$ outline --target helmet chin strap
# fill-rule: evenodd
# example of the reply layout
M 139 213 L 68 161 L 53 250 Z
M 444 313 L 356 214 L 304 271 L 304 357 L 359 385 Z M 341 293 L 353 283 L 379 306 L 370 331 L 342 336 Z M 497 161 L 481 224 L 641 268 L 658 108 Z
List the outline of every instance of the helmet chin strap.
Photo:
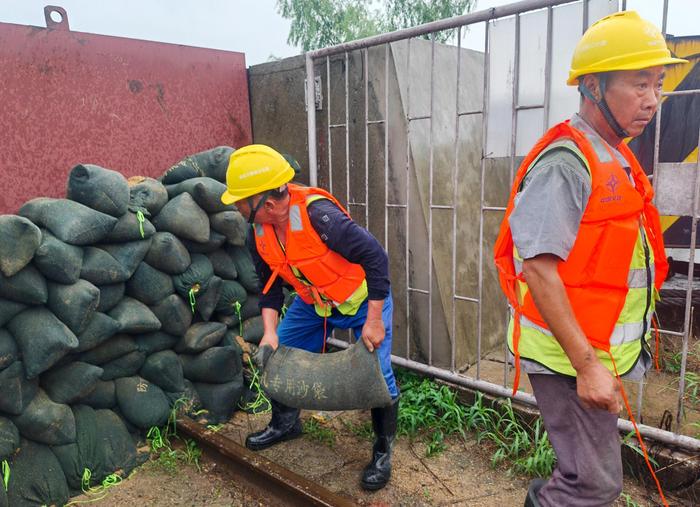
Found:
M 261 198 L 257 205 L 253 205 L 253 198 L 248 196 L 247 201 L 250 211 L 249 220 L 248 218 L 248 223 L 252 225 L 254 221 L 256 214 L 263 205 L 271 193 L 268 191 L 263 193 Z
M 622 138 L 630 137 L 630 135 L 626 130 L 621 127 L 610 110 L 605 98 L 605 91 L 608 77 L 607 73 L 601 73 L 599 76 L 599 83 L 601 96 L 600 100 L 596 99 L 590 90 L 585 85 L 582 79 L 579 79 L 578 89 L 583 95 L 594 103 L 599 109 L 605 118 L 607 122 L 617 137 Z

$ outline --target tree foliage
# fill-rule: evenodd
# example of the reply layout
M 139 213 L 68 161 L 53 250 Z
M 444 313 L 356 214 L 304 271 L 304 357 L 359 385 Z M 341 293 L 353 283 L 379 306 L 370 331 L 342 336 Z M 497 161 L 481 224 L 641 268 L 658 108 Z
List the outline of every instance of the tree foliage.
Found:
M 288 42 L 306 51 L 413 26 L 436 20 L 464 14 L 474 8 L 475 0 L 387 0 L 380 2 L 373 0 L 277 0 L 278 10 L 283 17 L 291 20 Z M 452 31 L 448 30 L 436 34 L 436 41 L 444 42 L 452 36 Z

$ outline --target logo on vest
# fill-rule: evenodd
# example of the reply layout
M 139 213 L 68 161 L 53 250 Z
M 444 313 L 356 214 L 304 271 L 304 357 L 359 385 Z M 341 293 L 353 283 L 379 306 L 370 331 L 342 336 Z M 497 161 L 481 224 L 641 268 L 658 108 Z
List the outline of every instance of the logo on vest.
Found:
M 601 203 L 605 203 L 622 200 L 622 196 L 615 193 L 619 185 L 619 180 L 613 173 L 605 184 L 610 190 L 611 195 L 601 198 L 600 201 Z

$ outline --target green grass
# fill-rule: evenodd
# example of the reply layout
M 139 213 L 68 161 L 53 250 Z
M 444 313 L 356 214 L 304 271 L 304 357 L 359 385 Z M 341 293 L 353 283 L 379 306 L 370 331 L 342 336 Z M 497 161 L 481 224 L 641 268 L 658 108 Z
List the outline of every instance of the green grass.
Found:
M 626 507 L 640 507 L 638 503 L 636 503 L 629 494 L 623 492 L 620 496 L 621 499 L 624 500 L 625 504 Z
M 357 424 L 340 419 L 345 428 L 356 436 L 366 440 L 370 440 L 370 441 L 374 439 L 374 433 L 372 427 L 372 423 L 369 421 L 362 422 Z
M 177 433 L 176 420 L 180 406 L 187 406 L 188 400 L 181 398 L 174 402 L 166 424 L 162 427 L 151 427 L 147 433 L 146 438 L 151 451 L 152 463 L 171 475 L 176 475 L 180 465 L 185 464 L 194 466 L 201 472 L 200 461 L 202 451 L 194 440 L 180 437 Z M 173 447 L 173 442 L 178 442 L 177 446 Z
M 335 434 L 332 428 L 328 427 L 316 419 L 312 417 L 303 422 L 303 432 L 310 439 L 332 448 L 335 444 Z

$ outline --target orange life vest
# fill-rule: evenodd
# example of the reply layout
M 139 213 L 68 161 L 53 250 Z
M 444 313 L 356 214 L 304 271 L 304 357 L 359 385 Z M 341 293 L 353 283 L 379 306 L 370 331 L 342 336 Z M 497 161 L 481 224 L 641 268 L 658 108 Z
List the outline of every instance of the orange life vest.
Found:
M 271 269 L 272 273 L 262 292 L 266 293 L 279 275 L 294 288 L 298 295 L 305 303 L 326 306 L 337 306 L 343 303 L 355 293 L 365 280 L 365 270 L 358 264 L 352 263 L 326 246 L 311 224 L 307 208 L 307 199 L 319 196 L 330 200 L 349 217 L 350 215 L 332 195 L 324 190 L 312 187 L 306 187 L 289 183 L 288 188 L 290 198 L 289 207 L 289 222 L 287 228 L 286 244 L 283 249 L 271 224 L 255 224 L 255 239 L 258 253 Z

